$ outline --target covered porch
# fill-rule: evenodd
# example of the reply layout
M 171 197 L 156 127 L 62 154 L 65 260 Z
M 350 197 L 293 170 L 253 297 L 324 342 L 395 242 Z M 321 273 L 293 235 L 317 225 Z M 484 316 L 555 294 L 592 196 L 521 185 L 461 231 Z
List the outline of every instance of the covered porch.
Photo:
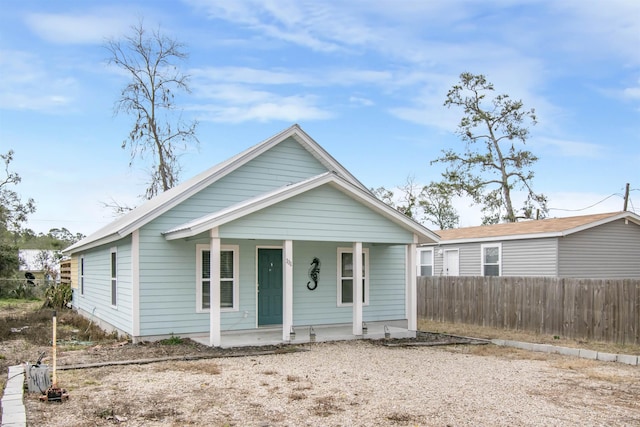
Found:
M 289 344 L 305 344 L 313 342 L 326 342 L 362 339 L 377 340 L 387 338 L 397 339 L 406 338 L 412 338 L 416 337 L 416 331 L 407 329 L 407 321 L 382 321 L 364 323 L 365 327 L 361 335 L 353 335 L 352 324 L 305 326 L 293 327 L 294 334 L 289 340 L 283 341 L 282 327 L 274 327 L 235 331 L 222 331 L 220 338 L 220 348 L 227 348 Z M 191 336 L 192 340 L 204 345 L 210 345 L 210 335 Z

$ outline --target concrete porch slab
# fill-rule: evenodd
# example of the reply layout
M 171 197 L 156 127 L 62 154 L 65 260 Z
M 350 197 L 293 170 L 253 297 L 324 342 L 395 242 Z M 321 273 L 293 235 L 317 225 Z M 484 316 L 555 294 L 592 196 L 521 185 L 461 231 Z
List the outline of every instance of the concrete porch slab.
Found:
M 352 324 L 326 325 L 314 325 L 294 326 L 295 338 L 289 341 L 282 341 L 282 327 L 273 327 L 235 331 L 222 331 L 221 336 L 221 347 L 226 348 L 288 344 L 302 344 L 312 342 L 311 327 L 315 333 L 315 342 L 340 341 L 362 339 L 385 339 L 385 327 L 391 338 L 413 338 L 417 335 L 415 331 L 406 330 L 407 321 L 389 321 L 387 322 L 367 322 L 367 333 L 359 336 L 352 335 Z M 209 336 L 192 336 L 193 341 L 209 346 Z

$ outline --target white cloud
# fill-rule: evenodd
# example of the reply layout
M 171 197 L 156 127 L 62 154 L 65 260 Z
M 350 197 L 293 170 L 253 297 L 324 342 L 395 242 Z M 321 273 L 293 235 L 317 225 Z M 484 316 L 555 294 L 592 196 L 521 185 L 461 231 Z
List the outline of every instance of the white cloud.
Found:
M 574 0 L 550 3 L 550 8 L 568 19 L 557 20 L 559 28 L 555 31 L 561 30 L 564 37 L 559 44 L 565 46 L 570 53 L 595 58 L 617 56 L 623 58 L 628 64 L 636 66 L 640 65 L 640 49 L 638 49 L 640 29 L 640 2 L 625 0 L 613 0 L 605 2 L 594 2 Z
M 0 51 L 0 69 L 2 69 L 2 79 L 0 79 L 0 108 L 12 110 L 26 110 L 58 112 L 60 108 L 68 107 L 74 100 L 77 90 L 77 83 L 75 79 L 70 77 L 56 77 L 51 74 L 50 67 L 45 66 L 39 57 L 33 54 L 17 51 Z
M 63 14 L 31 13 L 26 18 L 26 23 L 33 32 L 43 39 L 55 44 L 99 44 L 104 42 L 106 38 L 114 37 L 126 31 L 135 20 L 130 21 L 122 18 L 129 15 L 122 10 L 114 10 L 104 9 L 96 12 L 81 14 Z
M 601 145 L 584 142 L 558 139 L 545 137 L 535 138 L 533 142 L 534 145 L 542 147 L 550 147 L 555 151 L 557 155 L 569 157 L 577 157 L 598 158 L 604 155 L 604 149 Z
M 216 103 L 189 107 L 190 109 L 199 112 L 199 119 L 216 122 L 233 123 L 240 123 L 250 121 L 266 122 L 273 121 L 297 122 L 305 120 L 322 120 L 332 118 L 332 113 L 316 106 L 317 99 L 312 96 L 284 96 L 262 92 L 256 97 L 265 98 L 261 100 L 253 99 L 254 102 L 237 102 L 230 105 L 220 105 Z
M 366 107 L 375 105 L 375 103 L 370 99 L 358 96 L 350 96 L 349 99 L 350 104 L 357 106 L 364 106 Z
M 622 92 L 623 98 L 633 100 L 640 100 L 640 79 L 639 79 L 636 86 L 624 88 Z

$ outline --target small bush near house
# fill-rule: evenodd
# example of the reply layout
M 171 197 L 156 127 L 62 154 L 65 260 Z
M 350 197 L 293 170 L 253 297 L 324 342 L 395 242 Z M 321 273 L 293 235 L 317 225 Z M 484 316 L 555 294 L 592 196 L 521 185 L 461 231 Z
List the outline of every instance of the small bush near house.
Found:
M 67 307 L 71 303 L 72 299 L 72 291 L 70 285 L 66 284 L 53 284 L 48 287 L 45 292 L 45 306 L 55 309 L 61 309 Z
M 161 344 L 166 345 L 178 345 L 183 344 L 183 339 L 180 337 L 172 334 L 169 338 L 160 341 Z

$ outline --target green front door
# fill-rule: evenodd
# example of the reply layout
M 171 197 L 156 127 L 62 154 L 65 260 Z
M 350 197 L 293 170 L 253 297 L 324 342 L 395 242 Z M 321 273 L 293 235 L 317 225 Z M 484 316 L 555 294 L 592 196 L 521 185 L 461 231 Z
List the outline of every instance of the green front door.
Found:
M 258 326 L 282 324 L 283 282 L 282 249 L 264 249 L 258 248 Z

